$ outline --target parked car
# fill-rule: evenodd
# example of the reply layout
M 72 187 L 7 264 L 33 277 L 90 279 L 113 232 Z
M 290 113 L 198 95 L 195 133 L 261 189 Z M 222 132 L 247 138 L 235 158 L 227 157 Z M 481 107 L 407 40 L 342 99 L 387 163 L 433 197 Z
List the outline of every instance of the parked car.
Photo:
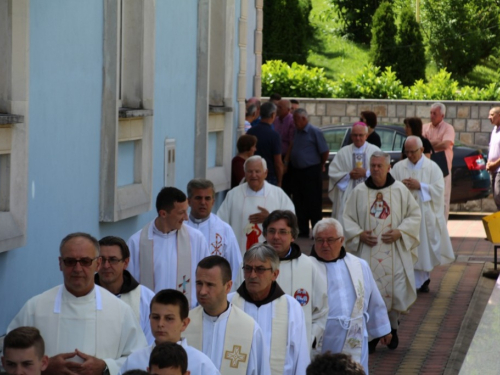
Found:
M 462 203 L 472 200 L 486 198 L 490 193 L 490 178 L 489 174 L 486 170 L 486 164 L 488 152 L 488 148 L 474 145 L 469 145 L 456 141 L 453 148 L 454 154 L 452 164 L 452 180 L 451 203 Z M 329 146 L 330 152 L 323 177 L 323 210 L 331 210 L 332 203 L 328 197 L 328 185 L 329 181 L 328 172 L 329 165 L 341 147 L 349 144 L 351 128 L 351 125 L 333 126 L 327 126 L 322 128 L 326 141 Z M 391 165 L 393 165 L 401 159 L 401 151 L 407 136 L 403 125 L 378 125 L 375 131 L 379 134 L 382 144 L 381 150 L 391 155 Z

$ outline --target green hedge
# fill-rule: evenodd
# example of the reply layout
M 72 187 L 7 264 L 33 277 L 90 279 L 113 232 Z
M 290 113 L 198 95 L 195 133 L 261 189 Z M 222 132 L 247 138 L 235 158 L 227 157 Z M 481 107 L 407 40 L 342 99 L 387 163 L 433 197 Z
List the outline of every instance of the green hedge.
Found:
M 429 79 L 429 83 L 419 79 L 411 86 L 404 86 L 390 67 L 381 72 L 379 68 L 369 64 L 359 71 L 357 75 L 351 79 L 342 76 L 337 81 L 329 80 L 326 76 L 322 68 L 314 68 L 295 63 L 290 65 L 278 60 L 271 60 L 262 66 L 262 96 L 268 96 L 275 92 L 287 97 L 326 98 L 394 99 L 427 100 L 458 100 L 462 101 L 471 100 L 477 101 L 486 100 L 491 101 L 500 100 L 500 83 L 493 83 L 486 87 L 480 89 L 468 86 L 460 87 L 457 81 L 451 78 L 451 74 L 443 69 Z

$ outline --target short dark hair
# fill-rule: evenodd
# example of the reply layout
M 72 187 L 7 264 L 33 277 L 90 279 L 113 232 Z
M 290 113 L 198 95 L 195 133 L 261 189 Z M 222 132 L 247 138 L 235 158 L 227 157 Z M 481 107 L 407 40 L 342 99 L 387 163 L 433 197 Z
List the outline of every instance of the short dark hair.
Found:
M 188 183 L 187 188 L 188 198 L 192 198 L 193 194 L 193 190 L 198 189 L 212 189 L 212 195 L 215 195 L 215 188 L 213 183 L 209 180 L 200 178 L 195 178 L 197 179 L 193 179 Z
M 422 136 L 422 129 L 423 127 L 421 119 L 417 117 L 412 117 L 408 118 L 405 118 L 403 122 L 407 126 L 411 129 L 412 135 L 420 137 Z
M 291 228 L 292 236 L 295 240 L 297 238 L 299 233 L 297 217 L 292 211 L 288 210 L 276 210 L 271 212 L 268 216 L 264 221 L 262 225 L 263 227 L 263 233 L 265 237 L 267 234 L 267 229 L 269 225 L 273 223 L 282 219 L 286 221 L 287 225 Z
M 366 373 L 361 365 L 353 360 L 351 355 L 343 353 L 333 353 L 329 351 L 322 354 L 317 355 L 307 368 L 306 375 L 365 375 Z
M 267 102 L 263 104 L 262 103 L 260 114 L 262 119 L 266 119 L 271 118 L 274 113 L 276 113 L 277 109 L 276 105 L 272 102 Z
M 377 125 L 377 115 L 372 111 L 362 111 L 360 115 L 365 119 L 365 123 L 371 128 L 374 129 Z
M 3 346 L 3 352 L 5 355 L 6 349 L 28 349 L 34 346 L 35 352 L 39 358 L 43 357 L 45 353 L 45 346 L 44 341 L 38 329 L 34 327 L 23 326 L 15 329 L 9 332 L 4 339 Z
M 157 195 L 156 203 L 156 207 L 158 214 L 160 210 L 165 210 L 168 214 L 173 209 L 175 202 L 181 203 L 186 201 L 187 199 L 186 195 L 180 190 L 174 187 L 164 187 Z
M 99 240 L 99 245 L 102 246 L 117 246 L 119 247 L 121 251 L 121 255 L 123 259 L 126 259 L 130 257 L 130 252 L 129 248 L 127 244 L 122 238 L 114 236 L 106 236 Z
M 133 370 L 129 370 L 122 374 L 123 375 L 149 375 L 149 373 L 143 370 L 135 369 Z
M 161 369 L 166 368 L 180 368 L 182 374 L 186 373 L 188 364 L 188 359 L 187 354 L 183 347 L 175 343 L 169 342 L 165 342 L 155 346 L 151 353 L 149 361 L 149 368 L 151 372 L 153 364 Z
M 245 135 L 240 136 L 237 141 L 237 148 L 239 153 L 241 153 L 249 151 L 252 147 L 256 145 L 258 140 L 256 136 L 247 134 L 243 134 Z
M 158 292 L 152 299 L 150 303 L 150 313 L 152 310 L 153 304 L 172 305 L 179 307 L 180 314 L 180 318 L 183 320 L 188 317 L 189 313 L 189 303 L 185 295 L 181 292 L 177 290 L 173 289 L 165 289 Z
M 203 259 L 198 263 L 197 268 L 206 269 L 211 269 L 215 267 L 219 267 L 221 271 L 222 279 L 224 285 L 232 279 L 232 273 L 230 265 L 228 261 L 224 258 L 220 256 L 216 255 L 211 255 Z
M 282 96 L 278 93 L 274 93 L 272 94 L 271 94 L 270 98 L 271 102 L 273 100 L 278 100 L 278 101 L 282 99 Z
M 88 240 L 92 243 L 96 250 L 96 254 L 99 255 L 100 249 L 98 240 L 96 238 L 89 234 L 84 232 L 74 232 L 76 233 L 71 233 L 64 237 L 61 242 L 59 248 L 60 253 L 62 256 L 62 250 L 66 243 L 75 238 L 83 238 Z
M 299 101 L 295 99 L 292 99 L 289 101 L 293 104 L 300 104 Z

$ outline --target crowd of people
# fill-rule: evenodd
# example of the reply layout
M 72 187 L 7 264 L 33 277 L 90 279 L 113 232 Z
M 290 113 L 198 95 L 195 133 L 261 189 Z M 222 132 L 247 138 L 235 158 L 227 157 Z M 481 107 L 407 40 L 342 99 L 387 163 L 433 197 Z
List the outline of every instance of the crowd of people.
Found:
M 282 374 L 287 375 L 368 374 L 369 356 L 380 343 L 393 350 L 398 347 L 399 314 L 409 311 L 419 292 L 429 292 L 430 273 L 435 266 L 455 260 L 446 226 L 449 192 L 442 168 L 428 157 L 441 150 L 449 161 L 454 138 L 451 126 L 443 121 L 445 107 L 438 103 L 431 107 L 431 123 L 423 126 L 418 118 L 405 119 L 408 135 L 402 151 L 407 156 L 391 170 L 390 157 L 380 150 L 380 138 L 376 132 L 376 114 L 365 110 L 351 129 L 352 144 L 341 149 L 328 169 L 333 207 L 332 218 L 321 217 L 321 177 L 329 151 L 321 131 L 309 123 L 307 112 L 296 104 L 276 96 L 262 105 L 255 97 L 247 101 L 248 132 L 238 140 L 238 154 L 233 162 L 233 187 L 214 214 L 215 188 L 210 180 L 196 178 L 187 183 L 186 193 L 174 187 L 164 187 L 156 197 L 157 216 L 127 240 L 111 235 L 98 240 L 88 233 L 71 233 L 61 240 L 58 260 L 64 283 L 28 300 L 8 326 L 1 362 L 7 374 L 170 374 Z M 310 257 L 302 251 L 295 240 L 300 237 L 314 238 Z M 500 164 L 500 156 L 487 164 L 494 181 Z M 500 107 L 489 112 L 496 131 L 500 121 Z

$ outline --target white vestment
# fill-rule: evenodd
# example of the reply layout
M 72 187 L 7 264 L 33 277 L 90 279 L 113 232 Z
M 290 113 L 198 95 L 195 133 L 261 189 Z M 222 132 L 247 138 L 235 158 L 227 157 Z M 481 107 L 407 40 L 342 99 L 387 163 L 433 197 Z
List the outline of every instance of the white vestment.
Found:
M 285 294 L 270 303 L 265 304 L 258 307 L 254 304 L 246 301 L 243 302 L 243 308 L 245 312 L 254 318 L 261 328 L 263 333 L 266 347 L 269 354 L 267 358 L 269 364 L 274 353 L 271 349 L 272 343 L 273 320 L 276 315 L 276 304 L 281 298 L 286 298 L 288 305 L 288 321 L 287 338 L 283 341 L 286 342 L 284 368 L 280 374 L 287 375 L 304 375 L 310 362 L 310 353 L 308 349 L 308 343 L 303 310 L 298 302 L 292 297 Z M 228 298 L 231 302 L 237 293 L 237 292 L 228 294 Z
M 340 259 L 335 262 L 324 262 L 311 257 L 318 266 L 322 274 L 327 278 L 328 286 L 329 312 L 322 345 L 322 352 L 330 351 L 335 354 L 342 351 L 350 323 L 351 315 L 356 298 L 356 292 L 348 269 L 344 259 Z M 362 269 L 364 289 L 363 320 L 363 338 L 361 360 L 364 370 L 368 375 L 368 337 L 379 338 L 391 332 L 391 328 L 385 304 L 378 289 L 368 264 L 363 260 L 359 258 Z M 345 257 L 355 257 L 348 253 Z
M 152 344 L 154 340 L 151 330 L 149 318 L 150 310 L 150 303 L 155 294 L 148 288 L 140 284 L 138 287 L 128 293 L 120 294 L 116 296 L 129 305 L 132 309 L 134 313 L 139 320 L 142 329 L 145 335 L 148 344 Z
M 45 354 L 50 357 L 63 353 L 73 352 L 76 348 L 86 354 L 105 360 L 111 375 L 116 375 L 128 356 L 134 351 L 147 346 L 146 340 L 139 324 L 130 307 L 103 288 L 97 286 L 85 296 L 77 297 L 68 292 L 64 285 L 60 285 L 30 299 L 23 307 L 13 320 L 8 327 L 7 332 L 21 326 L 32 326 L 38 328 L 45 342 Z M 70 360 L 78 360 L 78 356 Z
M 251 225 L 249 221 L 249 216 L 256 213 L 260 213 L 258 206 L 265 208 L 270 213 L 275 210 L 288 210 L 295 212 L 294 206 L 289 197 L 285 194 L 281 188 L 270 184 L 264 180 L 264 187 L 258 192 L 254 192 L 248 187 L 248 183 L 242 184 L 230 190 L 217 213 L 220 219 L 229 224 L 233 229 L 239 244 L 242 255 L 247 251 L 247 243 L 265 242 L 265 238 L 262 234 L 262 224 Z
M 149 227 L 148 239 L 153 240 L 154 262 L 154 270 L 155 292 L 165 289 L 179 289 L 179 285 L 177 285 L 177 229 L 166 234 L 158 230 L 155 225 L 154 219 Z M 197 305 L 196 295 L 195 276 L 197 266 L 200 260 L 208 256 L 209 252 L 207 243 L 202 233 L 199 231 L 186 225 L 189 233 L 189 237 L 191 245 L 191 276 L 186 280 L 188 287 L 191 287 L 191 308 Z M 139 246 L 142 229 L 129 238 L 127 242 L 130 250 L 130 261 L 127 270 L 131 273 L 134 278 L 140 282 Z M 183 249 L 180 251 L 187 251 L 187 249 Z
M 376 151 L 381 151 L 378 147 L 367 142 L 360 148 L 355 147 L 354 144 L 342 147 L 338 152 L 333 160 L 330 164 L 328 174 L 330 178 L 329 183 L 329 197 L 333 204 L 332 209 L 332 216 L 342 224 L 343 222 L 343 214 L 345 203 L 353 190 L 360 181 L 351 179 L 349 173 L 357 166 L 365 168 L 369 177 L 369 168 L 370 156 Z M 355 166 L 354 158 L 354 154 L 363 159 L 363 163 Z
M 299 257 L 291 260 L 280 260 L 279 268 L 280 272 L 276 281 L 283 291 L 287 294 L 295 298 L 303 308 L 306 325 L 306 329 L 309 348 L 312 348 L 314 342 L 314 349 L 320 350 L 319 346 L 321 342 L 326 323 L 328 312 L 328 301 L 326 280 L 322 273 L 317 272 L 316 266 L 307 255 L 301 254 Z M 240 285 L 244 280 L 243 272 L 240 266 L 240 272 L 238 272 L 238 280 L 237 284 Z M 312 354 L 318 354 L 318 351 L 312 351 Z
M 201 335 L 202 343 L 202 348 L 197 348 L 209 357 L 217 369 L 221 368 L 224 355 L 224 348 L 228 319 L 233 309 L 238 309 L 230 304 L 228 309 L 217 317 L 208 316 L 203 310 L 202 317 L 202 331 L 196 330 L 192 320 L 185 332 L 186 337 L 189 339 L 191 344 L 196 348 L 196 343 Z M 269 363 L 266 359 L 269 358 L 260 326 L 256 323 L 253 329 L 253 333 L 250 353 L 244 353 L 247 364 L 246 375 L 271 375 Z
M 233 288 L 237 288 L 236 281 L 239 269 L 242 262 L 242 256 L 239 247 L 238 242 L 232 229 L 227 223 L 221 220 L 218 216 L 211 213 L 209 219 L 197 224 L 190 218 L 187 224 L 203 233 L 208 244 L 211 255 L 218 255 L 224 257 L 230 264 L 232 270 Z
M 392 185 L 379 189 L 368 188 L 365 183 L 358 185 L 352 192 L 346 203 L 344 214 L 344 234 L 346 241 L 346 248 L 352 253 L 368 262 L 378 287 L 389 311 L 393 310 L 401 312 L 406 311 L 416 299 L 416 291 L 413 266 L 417 259 L 417 247 L 419 243 L 419 234 L 421 215 L 419 206 L 408 189 L 400 181 L 394 181 Z M 381 235 L 392 229 L 398 229 L 403 237 L 390 244 L 383 244 Z M 376 246 L 371 247 L 360 241 L 360 234 L 367 230 L 372 230 L 372 235 L 378 238 Z M 383 208 L 382 214 L 373 210 L 376 202 L 382 202 Z
M 436 266 L 453 262 L 455 258 L 444 215 L 444 181 L 441 169 L 437 165 L 437 164 L 424 156 L 415 165 L 408 159 L 402 160 L 395 165 L 391 173 L 395 179 L 401 181 L 404 179 L 412 178 L 418 180 L 421 185 L 421 190 L 411 190 L 413 196 L 419 205 L 421 210 L 422 217 L 420 229 L 420 244 L 418 247 L 418 260 L 414 265 L 414 269 L 419 271 L 430 272 Z M 417 282 L 416 287 L 419 288 L 424 280 Z
M 187 370 L 190 371 L 191 375 L 220 375 L 220 373 L 210 359 L 203 353 L 187 344 L 187 340 L 184 338 L 176 344 L 181 345 L 186 351 L 188 358 L 188 366 Z M 122 374 L 130 370 L 138 369 L 146 371 L 149 365 L 150 354 L 156 345 L 155 342 L 149 346 L 135 351 L 129 356 L 120 370 L 121 375 Z

